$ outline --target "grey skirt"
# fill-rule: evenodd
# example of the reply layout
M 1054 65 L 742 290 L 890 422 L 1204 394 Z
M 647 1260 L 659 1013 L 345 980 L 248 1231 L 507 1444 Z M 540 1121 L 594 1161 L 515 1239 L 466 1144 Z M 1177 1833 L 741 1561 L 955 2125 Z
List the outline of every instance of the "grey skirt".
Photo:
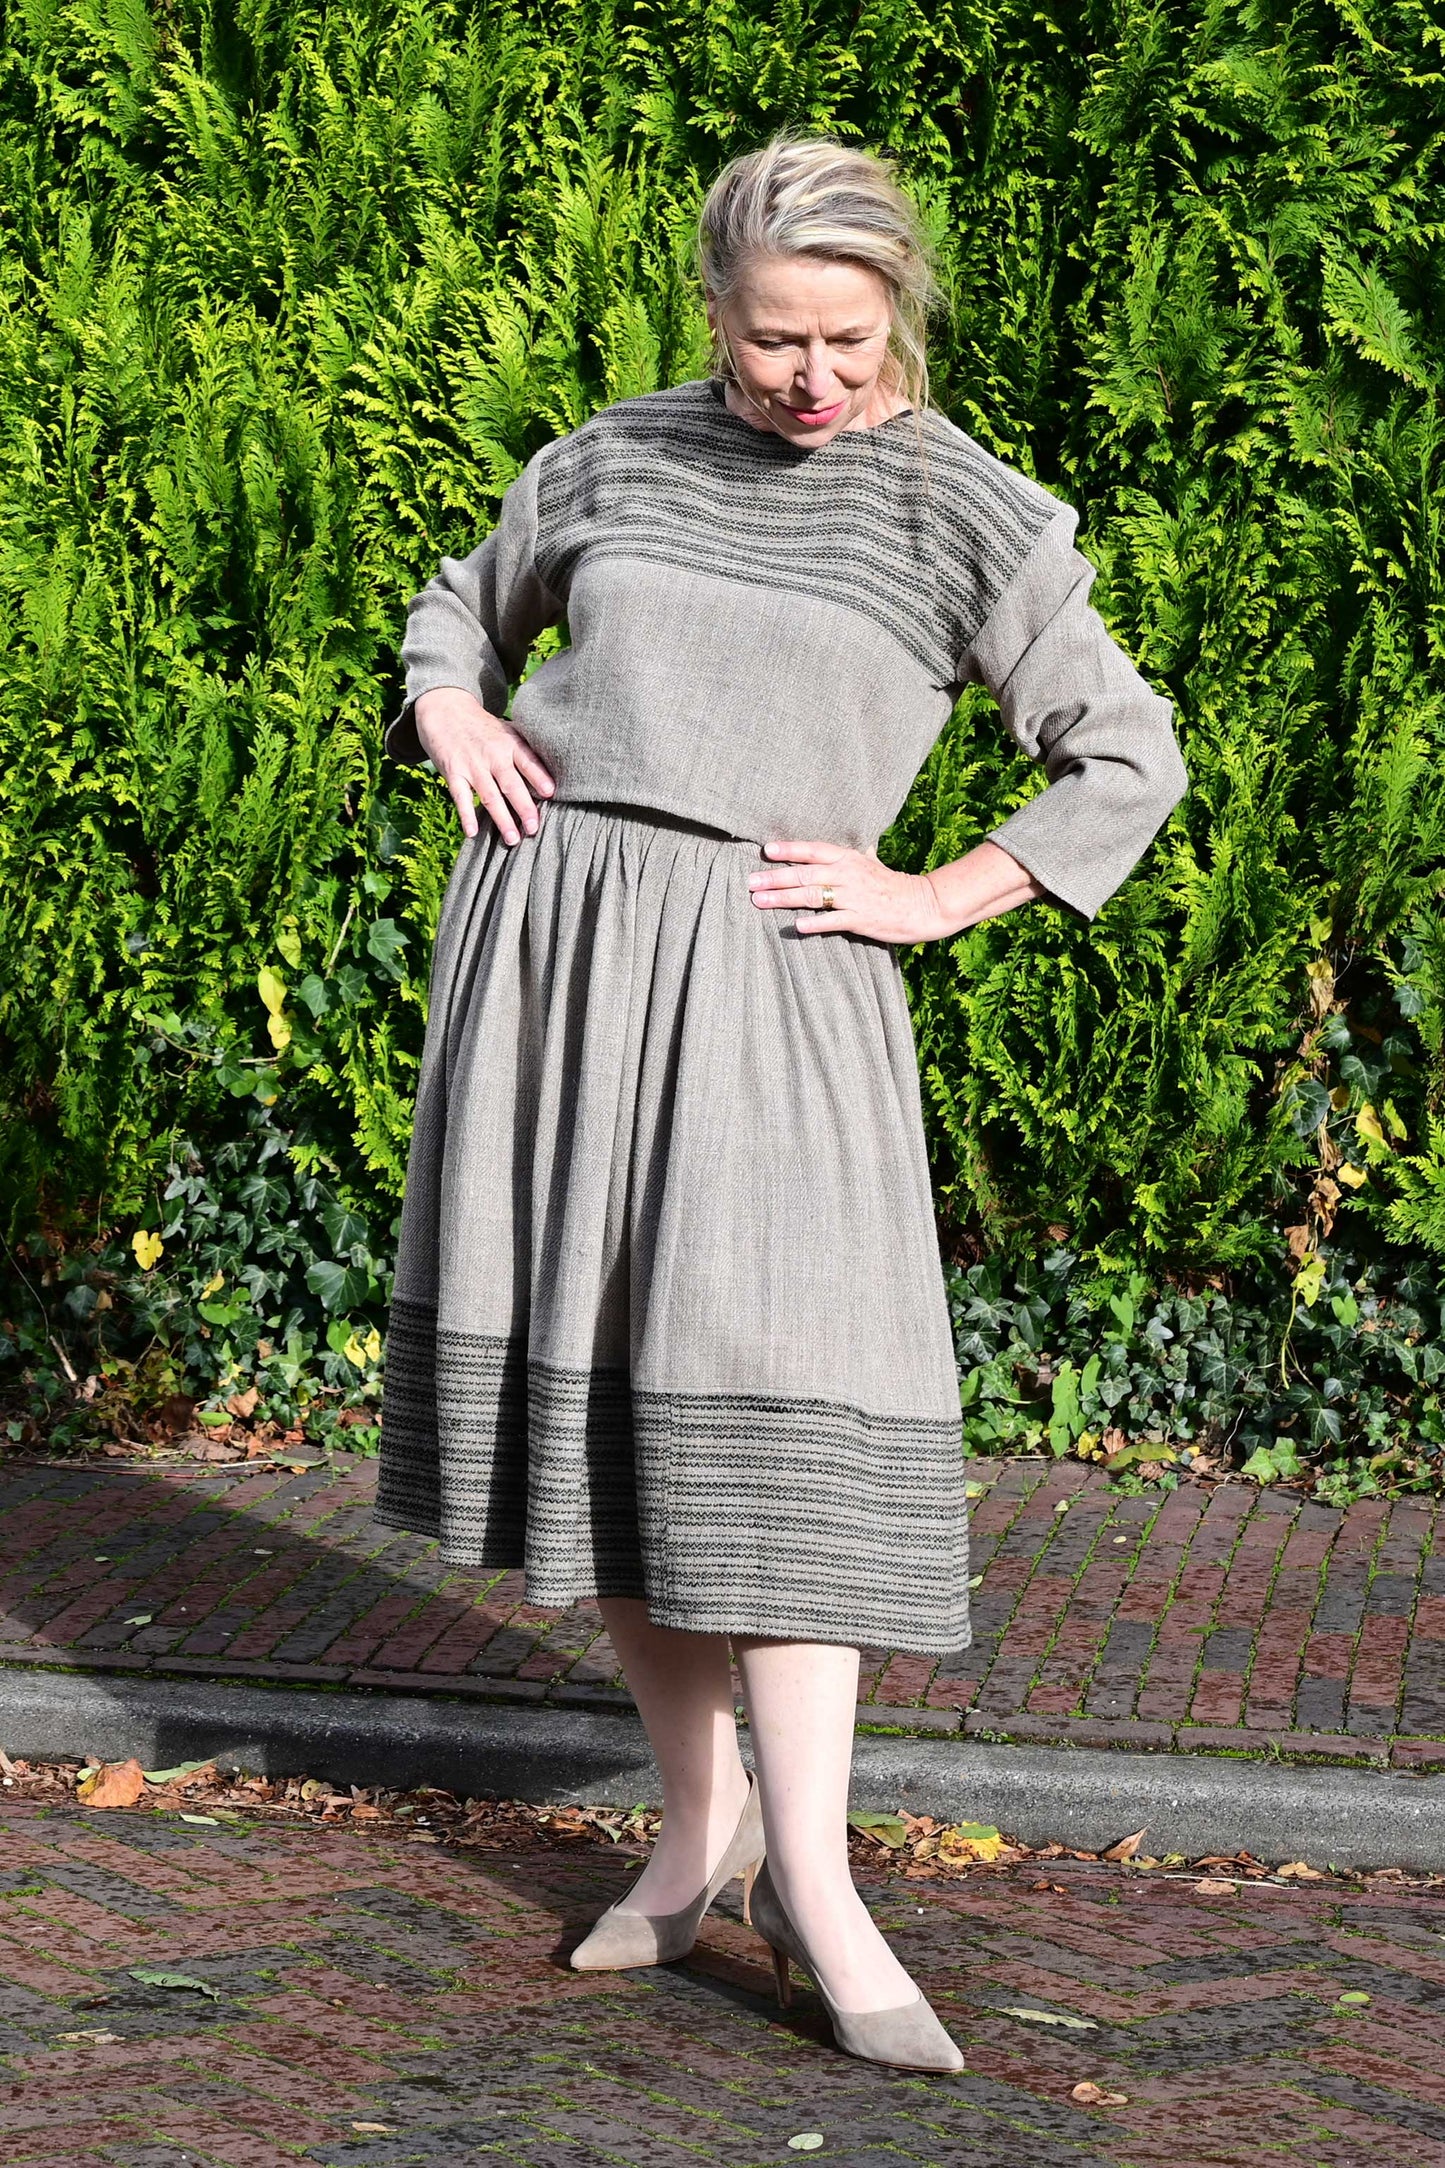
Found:
M 462 845 L 439 923 L 388 1343 L 377 1514 L 382 1523 L 435 1536 L 449 1562 L 525 1570 L 528 1602 L 561 1607 L 584 1595 L 637 1597 L 660 1626 L 946 1652 L 968 1644 L 966 1507 L 956 1367 L 936 1240 L 910 1020 L 893 950 L 849 935 L 798 935 L 790 911 L 757 909 L 746 888 L 759 846 L 639 809 L 552 802 L 536 835 L 507 850 L 489 829 Z

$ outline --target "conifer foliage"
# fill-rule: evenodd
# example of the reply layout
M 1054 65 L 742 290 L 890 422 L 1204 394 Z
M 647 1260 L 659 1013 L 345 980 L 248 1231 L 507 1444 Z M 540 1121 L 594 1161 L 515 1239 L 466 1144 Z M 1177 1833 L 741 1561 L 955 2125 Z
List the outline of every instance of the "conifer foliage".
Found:
M 434 781 L 382 766 L 405 601 L 444 553 L 473 547 L 525 458 L 604 403 L 706 370 L 688 236 L 702 187 L 726 157 L 783 125 L 830 130 L 895 154 L 936 236 L 948 305 L 935 333 L 935 397 L 959 423 L 1079 506 L 1105 616 L 1152 680 L 1176 700 L 1192 789 L 1142 869 L 1091 926 L 1045 903 L 907 960 L 944 1218 L 960 1254 L 1028 1254 L 1063 1238 L 1083 1257 L 1211 1274 L 1317 1248 L 1343 1216 L 1356 1244 L 1445 1252 L 1445 799 L 1442 795 L 1442 50 L 1438 0 L 929 0 L 327 0 L 15 0 L 0 80 L 0 638 L 0 907 L 4 1226 L 22 1259 L 119 1231 L 176 1314 L 245 1297 L 289 1331 L 308 1311 L 361 1327 L 380 1316 L 422 1026 L 428 944 L 454 848 L 455 819 Z M 886 849 L 915 867 L 957 854 L 1041 782 L 972 695 L 946 731 Z

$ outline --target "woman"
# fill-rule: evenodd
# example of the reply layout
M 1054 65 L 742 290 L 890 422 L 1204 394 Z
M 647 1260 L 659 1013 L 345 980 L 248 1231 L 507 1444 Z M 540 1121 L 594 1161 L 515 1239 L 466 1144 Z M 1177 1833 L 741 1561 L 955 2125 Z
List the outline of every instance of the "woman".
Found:
M 722 1882 L 762 1867 L 751 1901 L 786 1996 L 789 1956 L 809 1970 L 849 2051 L 909 2068 L 958 2069 L 962 2058 L 872 1923 L 848 1875 L 846 1801 L 861 1643 L 947 1653 L 968 1644 L 966 1520 L 957 1376 L 933 1223 L 913 1040 L 893 944 L 939 939 L 1045 894 L 1090 916 L 1126 876 L 1185 787 L 1166 702 L 1149 691 L 1088 604 L 1092 570 L 1072 546 L 1076 515 L 929 409 L 922 335 L 931 282 L 915 213 L 881 161 L 826 141 L 780 139 L 729 166 L 706 198 L 699 247 L 717 374 L 610 407 L 535 456 L 507 492 L 495 533 L 412 601 L 405 645 L 407 701 L 386 742 L 403 761 L 427 754 L 445 778 L 466 835 L 441 914 L 392 1314 L 378 1517 L 437 1537 L 450 1561 L 526 1569 L 529 1602 L 561 1606 L 595 1593 L 662 1770 L 665 1821 L 646 1871 L 573 1955 L 579 1968 L 643 1965 L 684 1955 Z M 1050 783 L 963 858 L 921 877 L 888 870 L 875 850 L 966 683 L 989 686 L 1016 741 L 1043 761 Z M 743 1680 L 756 1780 L 738 1758 L 728 1642 Z M 533 642 L 565 613 L 571 642 L 520 681 Z

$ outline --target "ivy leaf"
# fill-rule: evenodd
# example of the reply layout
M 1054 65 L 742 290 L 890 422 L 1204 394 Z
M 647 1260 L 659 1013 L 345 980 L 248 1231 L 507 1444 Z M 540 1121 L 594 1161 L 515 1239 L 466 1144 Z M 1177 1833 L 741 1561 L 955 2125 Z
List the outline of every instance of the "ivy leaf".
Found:
M 898 1816 L 881 1813 L 856 1812 L 848 1815 L 848 1825 L 890 1849 L 900 1848 L 907 1840 L 907 1827 Z
M 1047 2026 L 1080 2031 L 1098 2029 L 1097 2022 L 1070 2015 L 1023 2006 L 1015 2007 L 1000 2007 L 996 2013 Z
M 366 1244 L 368 1237 L 367 1224 L 363 1218 L 352 1209 L 335 1200 L 322 1203 L 320 1210 L 320 1218 L 335 1252 L 340 1255 L 348 1251 L 356 1244 Z
M 218 2001 L 222 1999 L 220 1991 L 209 1983 L 193 1976 L 157 1968 L 141 1966 L 129 1968 L 129 1976 L 141 1983 L 173 1990 L 191 1990 Z
M 369 1275 L 356 1267 L 319 1259 L 306 1272 L 306 1285 L 329 1312 L 347 1311 L 363 1302 L 369 1291 Z
M 365 944 L 367 952 L 388 975 L 398 980 L 402 977 L 401 956 L 409 937 L 395 921 L 387 918 L 381 918 L 372 922 L 367 931 Z

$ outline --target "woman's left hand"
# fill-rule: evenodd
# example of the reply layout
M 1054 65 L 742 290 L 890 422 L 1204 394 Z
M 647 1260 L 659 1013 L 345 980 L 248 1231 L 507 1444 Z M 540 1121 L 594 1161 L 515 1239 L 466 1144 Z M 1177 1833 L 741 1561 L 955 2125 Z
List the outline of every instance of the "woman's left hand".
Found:
M 798 933 L 850 933 L 881 942 L 909 945 L 948 936 L 958 929 L 947 917 L 928 874 L 914 875 L 887 868 L 874 852 L 864 852 L 824 841 L 779 841 L 763 845 L 764 856 L 778 862 L 749 875 L 752 904 L 760 909 L 785 908 L 800 912 L 795 924 Z

